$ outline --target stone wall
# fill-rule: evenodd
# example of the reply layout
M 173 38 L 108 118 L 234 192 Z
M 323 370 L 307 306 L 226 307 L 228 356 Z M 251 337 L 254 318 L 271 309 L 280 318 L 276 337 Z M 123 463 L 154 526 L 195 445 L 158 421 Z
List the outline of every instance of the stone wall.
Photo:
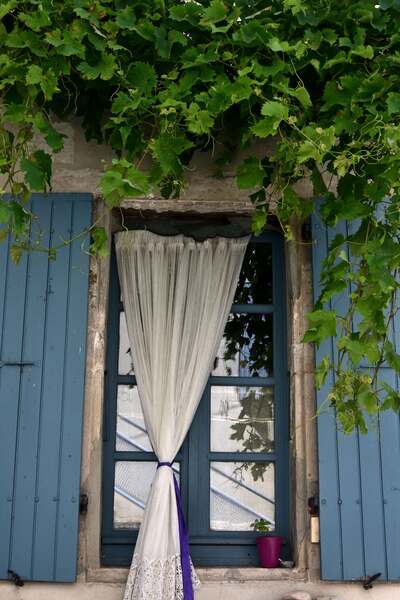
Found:
M 377 584 L 367 593 L 360 584 L 330 584 L 319 581 L 319 546 L 310 542 L 309 521 L 306 498 L 315 494 L 317 487 L 316 436 L 314 415 L 313 356 L 311 347 L 305 346 L 300 342 L 305 326 L 305 314 L 311 306 L 311 276 L 310 245 L 292 241 L 286 249 L 289 327 L 289 357 L 291 377 L 291 511 L 296 565 L 294 569 L 278 569 L 232 568 L 198 569 L 203 588 L 196 594 L 196 600 L 359 600 L 368 597 L 373 600 L 395 600 L 400 597 L 400 587 L 393 584 Z M 88 513 L 80 520 L 78 580 L 76 584 L 27 583 L 20 589 L 9 583 L 0 583 L 0 600 L 121 600 L 128 569 L 102 568 L 100 562 L 101 493 L 103 383 L 105 358 L 108 275 L 108 260 L 91 259 L 90 276 L 88 340 L 81 488 L 89 497 Z M 239 191 L 235 183 L 233 166 L 220 178 L 213 178 L 212 158 L 199 154 L 188 171 L 188 186 L 181 199 L 168 201 L 159 198 L 126 200 L 124 206 L 134 211 L 216 213 L 250 214 L 252 210 L 247 194 Z M 102 220 L 108 231 L 114 229 L 113 220 L 99 198 L 98 184 L 104 160 L 110 162 L 112 155 L 108 149 L 93 142 L 87 143 L 77 123 L 69 123 L 60 127 L 68 137 L 64 151 L 55 157 L 54 192 L 91 192 L 95 198 L 93 218 Z M 296 239 L 302 239 L 298 229 Z M 257 148 L 257 153 L 266 150 Z
M 165 200 L 157 196 L 150 199 L 127 199 L 125 206 L 139 210 L 143 208 L 152 210 L 156 212 L 171 210 L 178 212 L 191 210 L 197 212 L 204 213 L 217 210 L 243 213 L 247 213 L 252 209 L 247 193 L 238 190 L 235 184 L 235 164 L 225 171 L 223 176 L 217 177 L 212 176 L 216 169 L 211 156 L 203 153 L 195 156 L 193 163 L 188 167 L 186 175 L 188 183 L 187 187 L 179 200 Z M 95 196 L 99 196 L 99 182 L 105 164 L 109 164 L 113 157 L 112 153 L 109 148 L 94 141 L 87 142 L 78 122 L 59 123 L 56 127 L 67 136 L 63 152 L 54 155 L 54 165 L 53 192 L 92 192 Z M 261 153 L 261 148 L 256 150 Z
M 398 585 L 390 584 L 377 584 L 372 590 L 366 591 L 358 584 L 330 584 L 306 583 L 294 585 L 288 581 L 250 581 L 246 580 L 237 582 L 225 581 L 214 583 L 205 583 L 195 595 L 195 600 L 366 600 L 397 600 L 400 596 Z M 79 582 L 75 584 L 52 584 L 30 583 L 19 589 L 9 583 L 0 583 L 0 600 L 123 600 L 123 584 Z

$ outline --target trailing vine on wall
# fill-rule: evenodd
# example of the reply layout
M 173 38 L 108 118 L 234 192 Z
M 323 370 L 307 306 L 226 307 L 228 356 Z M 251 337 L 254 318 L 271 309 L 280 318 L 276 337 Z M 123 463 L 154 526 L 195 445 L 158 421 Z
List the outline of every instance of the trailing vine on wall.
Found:
M 379 379 L 379 368 L 385 361 L 400 374 L 400 358 L 390 330 L 397 309 L 398 271 L 400 264 L 400 0 L 109 0 L 5 0 L 0 7 L 0 172 L 3 191 L 11 192 L 12 199 L 3 195 L 0 204 L 0 239 L 12 235 L 11 255 L 17 263 L 23 251 L 41 249 L 40 230 L 27 202 L 32 191 L 51 190 L 52 156 L 63 149 L 64 137 L 57 128 L 57 122 L 79 116 L 87 138 L 110 144 L 117 156 L 105 169 L 100 184 L 108 208 L 118 207 L 124 197 L 143 196 L 158 188 L 164 197 L 177 197 L 184 186 L 186 169 L 195 151 L 215 151 L 215 173 L 220 175 L 239 149 L 250 147 L 255 140 L 275 137 L 274 150 L 261 159 L 250 155 L 237 168 L 237 186 L 248 190 L 256 207 L 252 225 L 256 234 L 264 228 L 272 205 L 289 239 L 291 215 L 306 220 L 315 209 L 327 225 L 346 219 L 352 223 L 351 235 L 335 237 L 323 267 L 321 296 L 309 318 L 311 324 L 304 341 L 319 343 L 337 334 L 337 350 L 334 365 L 327 356 L 315 372 L 319 386 L 333 369 L 335 377 L 327 401 L 334 406 L 343 430 L 367 429 L 367 415 L 400 407 L 398 390 Z M 105 230 L 92 227 L 92 251 L 104 255 L 107 247 Z M 295 183 L 311 177 L 318 204 L 300 196 Z M 347 289 L 350 303 L 346 314 L 337 314 L 328 302 Z M 367 360 L 371 370 L 359 368 Z M 47 250 L 55 258 L 56 248 Z

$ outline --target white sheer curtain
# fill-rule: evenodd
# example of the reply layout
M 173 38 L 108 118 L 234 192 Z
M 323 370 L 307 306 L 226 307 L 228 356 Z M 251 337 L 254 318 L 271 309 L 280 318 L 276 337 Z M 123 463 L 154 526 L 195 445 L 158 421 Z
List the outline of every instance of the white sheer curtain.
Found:
M 124 600 L 174 600 L 192 598 L 192 592 L 187 593 L 187 583 L 182 585 L 186 570 L 190 571 L 194 588 L 198 582 L 192 567 L 182 569 L 181 545 L 182 541 L 173 473 L 170 466 L 188 431 L 212 368 L 233 299 L 248 238 L 232 239 L 219 237 L 200 242 L 181 235 L 165 237 L 146 231 L 124 231 L 115 235 L 119 275 L 136 379 L 147 431 L 159 463 L 168 463 L 157 470 L 146 507 L 127 583 Z

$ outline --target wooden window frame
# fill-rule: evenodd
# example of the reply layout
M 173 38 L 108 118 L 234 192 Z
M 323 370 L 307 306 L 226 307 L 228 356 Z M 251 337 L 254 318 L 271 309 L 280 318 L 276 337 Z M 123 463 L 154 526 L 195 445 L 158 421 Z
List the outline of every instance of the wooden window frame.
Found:
M 258 566 L 258 559 L 254 532 L 212 531 L 209 527 L 209 464 L 211 460 L 228 461 L 275 462 L 275 535 L 282 535 L 285 540 L 282 557 L 287 559 L 291 557 L 290 521 L 289 514 L 289 383 L 287 361 L 287 329 L 285 279 L 284 244 L 282 235 L 275 231 L 267 231 L 260 236 L 252 238 L 251 243 L 269 243 L 272 248 L 272 277 L 273 303 L 266 305 L 233 305 L 232 312 L 266 314 L 273 313 L 273 358 L 274 370 L 272 378 L 247 377 L 210 377 L 189 433 L 176 458 L 180 465 L 181 490 L 183 506 L 190 535 L 190 549 L 194 564 L 198 566 Z M 126 566 L 130 563 L 138 531 L 132 529 L 113 529 L 114 466 L 117 461 L 158 461 L 154 453 L 135 451 L 115 451 L 117 404 L 117 387 L 122 384 L 135 385 L 135 376 L 118 375 L 119 318 L 122 307 L 115 254 L 112 250 L 111 261 L 109 296 L 103 437 L 103 466 L 101 563 L 106 566 Z M 275 453 L 236 453 L 210 452 L 209 440 L 210 432 L 210 393 L 212 385 L 274 386 L 275 406 Z

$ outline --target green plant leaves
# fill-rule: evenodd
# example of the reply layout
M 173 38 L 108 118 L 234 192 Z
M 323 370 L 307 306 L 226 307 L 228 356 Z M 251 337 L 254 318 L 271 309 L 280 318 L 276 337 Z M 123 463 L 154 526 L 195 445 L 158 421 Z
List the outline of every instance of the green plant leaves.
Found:
M 192 155 L 205 151 L 216 159 L 215 173 L 223 176 L 223 169 L 238 164 L 235 181 L 240 189 L 248 190 L 255 207 L 251 225 L 256 235 L 263 231 L 273 210 L 288 241 L 298 242 L 292 220 L 304 221 L 315 209 L 311 195 L 322 197 L 318 217 L 328 226 L 346 220 L 353 233 L 333 241 L 323 268 L 320 299 L 310 318 L 310 328 L 304 339 L 318 344 L 337 332 L 335 364 L 325 363 L 315 372 L 318 383 L 326 382 L 329 368 L 336 373 L 329 397 L 346 432 L 356 425 L 366 430 L 365 412 L 374 412 L 380 402 L 389 407 L 399 406 L 395 392 L 383 389 L 376 376 L 370 383 L 358 369 L 365 361 L 376 366 L 381 359 L 398 372 L 398 356 L 387 335 L 399 295 L 400 241 L 400 21 L 399 0 L 382 0 L 378 8 L 361 1 L 316 3 L 311 0 L 286 0 L 268 5 L 239 1 L 232 4 L 223 0 L 113 3 L 106 0 L 72 3 L 5 0 L 0 8 L 0 92 L 3 100 L 0 118 L 0 174 L 14 196 L 14 204 L 0 201 L 0 240 L 17 235 L 12 251 L 15 261 L 22 256 L 33 216 L 24 208 L 30 193 L 51 188 L 51 156 L 42 149 L 43 139 L 53 152 L 61 151 L 65 139 L 55 119 L 80 119 L 86 138 L 107 143 L 116 158 L 103 172 L 100 186 L 109 209 L 120 205 L 125 197 L 144 196 L 156 188 L 164 197 L 177 197 L 184 186 Z M 101 227 L 93 230 L 91 251 L 103 256 L 108 243 Z M 342 315 L 328 310 L 340 293 L 348 294 L 348 307 Z M 243 149 L 249 158 L 240 158 Z
M 58 91 L 57 79 L 54 72 L 51 68 L 46 70 L 46 72 L 43 71 L 42 68 L 37 65 L 31 65 L 28 69 L 26 76 L 26 83 L 29 85 L 38 85 L 44 94 L 45 98 L 50 101 L 54 93 Z
M 26 78 L 26 82 L 29 84 L 35 85 L 40 83 L 43 79 L 43 72 L 41 68 L 39 66 L 35 65 L 31 65 L 28 70 L 27 73 Z
M 240 189 L 248 189 L 263 186 L 263 181 L 265 176 L 265 172 L 261 165 L 260 160 L 254 157 L 251 157 L 244 160 L 242 164 L 238 166 L 237 171 L 236 178 L 237 184 Z
M 307 90 L 304 86 L 301 86 L 297 88 L 290 94 L 296 98 L 304 109 L 311 108 L 312 104 L 311 98 L 308 91 Z
M 50 16 L 47 11 L 43 10 L 43 8 L 40 4 L 35 11 L 31 13 L 21 13 L 18 18 L 29 28 L 36 32 L 51 24 Z
M 46 99 L 50 100 L 55 92 L 58 91 L 57 79 L 54 72 L 51 68 L 46 70 L 45 72 L 37 65 L 31 65 L 28 69 L 26 76 L 26 83 L 29 85 L 39 85 L 39 86 L 43 92 Z
M 8 223 L 11 215 L 11 210 L 8 202 L 7 202 L 3 199 L 0 198 L 0 224 L 4 225 Z
M 251 131 L 255 136 L 263 138 L 275 135 L 281 122 L 288 119 L 289 113 L 289 109 L 284 103 L 277 101 L 267 101 L 262 105 L 261 112 L 264 118 L 261 118 L 256 124 L 251 127 Z
M 13 244 L 10 248 L 10 257 L 13 262 L 17 265 L 18 265 L 22 257 L 23 253 L 23 249 L 17 245 Z
M 108 54 L 103 54 L 100 60 L 96 64 L 92 65 L 85 61 L 79 64 L 77 68 L 82 74 L 85 79 L 92 80 L 99 78 L 106 81 L 112 78 L 116 69 L 116 63 L 115 59 L 112 55 Z
M 186 112 L 186 119 L 188 130 L 192 133 L 198 134 L 200 135 L 209 133 L 214 123 L 214 120 L 208 110 L 201 109 L 196 102 L 191 103 Z
M 109 255 L 108 241 L 108 237 L 106 232 L 103 227 L 94 227 L 91 231 L 91 241 L 90 248 L 90 252 L 101 257 L 105 257 Z
M 111 208 L 118 206 L 124 198 L 141 196 L 145 196 L 149 191 L 149 179 L 147 174 L 137 169 L 130 163 L 124 159 L 114 159 L 112 163 L 112 167 L 107 170 L 103 175 L 100 183 L 103 196 L 107 205 Z
M 365 46 L 359 45 L 354 47 L 353 46 L 352 52 L 354 55 L 371 60 L 374 56 L 374 51 L 372 46 L 370 45 Z
M 390 366 L 398 373 L 400 373 L 400 357 L 395 350 L 395 349 L 392 343 L 388 340 L 387 340 L 384 345 L 385 358 Z
M 52 170 L 52 161 L 50 155 L 41 150 L 37 150 L 28 158 L 21 159 L 21 168 L 25 174 L 25 180 L 28 186 L 33 190 L 40 191 L 44 190 L 48 185 L 50 187 Z
M 283 103 L 276 101 L 268 101 L 263 104 L 261 111 L 261 115 L 270 117 L 279 123 L 283 120 L 288 118 L 288 109 Z
M 156 76 L 155 70 L 153 66 L 149 64 L 144 62 L 139 61 L 132 64 L 128 70 L 127 77 L 129 84 L 138 89 L 143 95 L 150 94 L 155 86 L 157 81 Z
M 225 19 L 227 15 L 227 8 L 223 0 L 211 0 L 209 7 L 204 10 L 202 20 L 201 18 L 200 24 L 205 26 L 215 24 Z
M 153 153 L 153 155 L 157 160 L 162 171 L 166 174 L 173 172 L 180 173 L 182 169 L 181 162 L 179 158 L 181 154 L 192 147 L 193 143 L 181 133 L 163 133 L 152 142 L 151 146 Z
M 264 207 L 259 209 L 255 210 L 252 216 L 252 229 L 255 234 L 258 235 L 263 231 L 267 222 L 267 217 L 268 215 Z
M 0 8 L 0 19 L 3 19 L 3 17 L 10 13 L 12 9 L 16 7 L 17 3 L 17 0 L 11 0 L 3 2 Z
M 120 9 L 116 17 L 116 24 L 122 29 L 134 30 L 136 23 L 136 17 L 134 8 L 131 6 L 126 6 Z
M 321 388 L 325 383 L 329 373 L 332 369 L 332 364 L 329 356 L 325 356 L 321 362 L 317 367 L 314 374 L 315 378 L 315 382 L 317 389 L 321 389 Z
M 283 3 L 285 10 L 289 10 L 295 15 L 305 10 L 305 4 L 303 0 L 284 0 Z
M 310 326 L 303 338 L 303 342 L 315 342 L 318 346 L 326 337 L 335 337 L 337 329 L 336 320 L 337 316 L 335 311 L 318 309 L 312 312 L 307 314 L 306 317 L 310 324 Z
M 16 238 L 21 237 L 25 235 L 30 224 L 30 215 L 17 201 L 13 200 L 8 203 L 9 208 L 12 227 L 13 232 Z M 13 258 L 14 262 L 18 262 L 20 258 L 16 258 L 20 251 L 18 251 L 16 256 Z
M 324 161 L 324 157 L 331 149 L 335 140 L 335 130 L 333 126 L 326 129 L 319 127 L 306 126 L 303 130 L 303 134 L 306 139 L 298 146 L 297 157 L 300 164 L 308 161 L 312 159 L 321 165 Z
M 388 94 L 387 103 L 387 104 L 389 115 L 397 114 L 400 113 L 400 93 L 398 93 L 392 92 Z
M 38 131 L 42 134 L 45 140 L 54 152 L 59 152 L 63 147 L 64 143 L 65 135 L 57 131 L 41 112 L 37 112 L 33 118 L 33 122 Z
M 266 101 L 261 108 L 261 114 L 265 117 L 256 123 L 251 129 L 254 134 L 258 137 L 267 137 L 275 134 L 281 122 L 288 119 L 289 112 L 287 106 L 280 102 L 276 101 Z

